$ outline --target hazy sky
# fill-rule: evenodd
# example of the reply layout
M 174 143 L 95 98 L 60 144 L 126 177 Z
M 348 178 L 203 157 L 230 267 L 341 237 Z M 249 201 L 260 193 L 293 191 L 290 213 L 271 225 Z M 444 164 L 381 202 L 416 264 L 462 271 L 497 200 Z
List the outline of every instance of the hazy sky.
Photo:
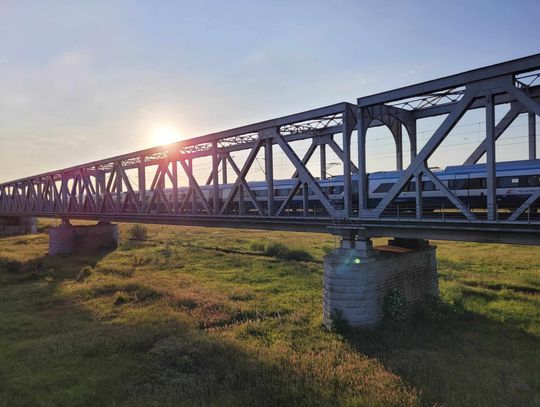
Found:
M 0 180 L 6 180 L 156 145 L 156 128 L 172 129 L 185 138 L 342 101 L 353 102 L 360 96 L 539 52 L 540 28 L 540 1 L 259 1 L 52 1 L 0 1 Z

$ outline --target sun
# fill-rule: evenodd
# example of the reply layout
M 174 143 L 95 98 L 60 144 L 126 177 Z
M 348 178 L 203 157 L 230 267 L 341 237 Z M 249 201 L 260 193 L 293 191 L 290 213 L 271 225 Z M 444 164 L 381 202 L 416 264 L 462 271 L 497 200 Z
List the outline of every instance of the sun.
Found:
M 180 140 L 181 136 L 175 128 L 171 126 L 160 126 L 153 129 L 152 134 L 152 143 L 155 145 L 166 145 Z

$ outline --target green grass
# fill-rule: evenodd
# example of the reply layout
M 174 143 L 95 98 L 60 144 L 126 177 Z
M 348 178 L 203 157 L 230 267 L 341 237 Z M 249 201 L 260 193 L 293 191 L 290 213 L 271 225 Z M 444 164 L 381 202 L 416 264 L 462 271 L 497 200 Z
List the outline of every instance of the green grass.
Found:
M 118 250 L 91 255 L 47 257 L 47 238 L 45 234 L 0 239 L 0 406 L 142 406 L 155 405 L 276 406 L 280 405 L 319 406 L 540 406 L 540 248 L 512 246 L 438 242 L 441 297 L 445 300 L 443 318 L 412 318 L 404 326 L 384 325 L 374 331 L 338 333 L 326 331 L 321 324 L 322 290 L 322 256 L 333 247 L 332 238 L 325 235 L 180 227 L 150 226 L 145 240 L 129 240 L 130 225 L 121 225 L 122 243 Z

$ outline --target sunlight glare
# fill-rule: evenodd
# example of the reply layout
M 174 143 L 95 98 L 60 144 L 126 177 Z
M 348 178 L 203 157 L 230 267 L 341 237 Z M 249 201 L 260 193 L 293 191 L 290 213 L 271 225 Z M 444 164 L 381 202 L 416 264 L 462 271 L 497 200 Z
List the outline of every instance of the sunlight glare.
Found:
M 166 145 L 178 141 L 182 138 L 180 134 L 173 127 L 169 126 L 160 126 L 155 128 L 152 132 L 152 143 L 155 145 Z

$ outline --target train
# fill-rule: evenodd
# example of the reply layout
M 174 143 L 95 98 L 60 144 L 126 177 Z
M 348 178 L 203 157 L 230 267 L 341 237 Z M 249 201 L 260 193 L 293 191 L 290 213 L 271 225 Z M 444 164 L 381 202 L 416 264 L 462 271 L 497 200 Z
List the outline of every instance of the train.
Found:
M 498 208 L 514 208 L 520 205 L 526 198 L 540 190 L 540 160 L 523 160 L 497 163 L 496 168 L 496 191 Z M 472 209 L 486 207 L 486 193 L 487 187 L 486 164 L 473 164 L 471 165 L 449 166 L 444 169 L 431 169 L 437 178 L 467 206 Z M 368 207 L 375 207 L 402 175 L 402 170 L 368 173 Z M 423 210 L 434 210 L 448 204 L 446 196 L 424 175 L 422 179 Z M 336 176 L 316 181 L 334 205 L 342 205 L 344 196 L 344 176 Z M 414 177 L 396 197 L 395 202 L 403 208 L 414 208 L 416 201 L 416 182 Z M 297 179 L 274 180 L 274 201 L 277 208 L 281 205 L 297 182 Z M 267 201 L 268 194 L 266 181 L 248 183 L 249 187 L 263 208 Z M 288 205 L 289 210 L 296 210 L 303 208 L 304 196 L 301 186 Z M 309 187 L 307 199 L 310 211 L 322 209 L 322 204 Z M 220 205 L 227 200 L 235 184 L 219 184 Z M 357 210 L 358 192 L 358 174 L 352 174 L 353 210 Z M 203 195 L 212 204 L 214 189 L 212 185 L 200 186 Z M 189 192 L 189 187 L 179 187 L 178 197 L 181 203 Z M 246 194 L 244 198 L 247 210 L 255 210 Z M 168 188 L 164 190 L 167 200 L 172 201 L 172 189 Z M 232 202 L 232 207 L 238 208 L 238 193 Z M 531 208 L 538 208 L 536 202 Z

